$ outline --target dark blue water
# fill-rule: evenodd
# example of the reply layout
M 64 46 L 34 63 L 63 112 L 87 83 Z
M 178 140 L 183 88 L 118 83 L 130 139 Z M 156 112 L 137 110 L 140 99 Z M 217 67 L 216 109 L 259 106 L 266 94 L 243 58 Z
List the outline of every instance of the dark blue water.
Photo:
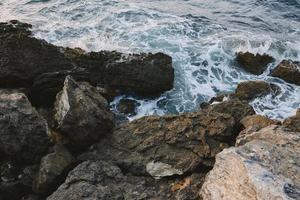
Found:
M 46 40 L 54 44 L 81 48 L 95 51 L 105 49 L 126 52 L 155 52 L 162 51 L 172 56 L 176 73 L 175 88 L 158 98 L 149 100 L 139 99 L 140 104 L 137 117 L 153 114 L 178 113 L 190 111 L 197 109 L 200 103 L 221 92 L 228 92 L 233 91 L 238 83 L 245 80 L 263 80 L 278 84 L 283 91 L 275 98 L 268 96 L 254 100 L 252 104 L 256 112 L 274 118 L 281 119 L 294 114 L 296 110 L 300 105 L 300 87 L 286 83 L 279 79 L 268 76 L 270 70 L 283 59 L 300 60 L 300 0 L 245 0 L 241 1 L 233 0 L 143 0 L 92 0 L 88 1 L 70 0 L 1 0 L 0 9 L 0 21 L 6 21 L 10 19 L 18 19 L 33 24 L 35 36 Z M 234 56 L 237 51 L 249 51 L 255 53 L 267 53 L 276 58 L 276 62 L 270 66 L 264 74 L 259 76 L 252 75 L 236 67 L 233 63 Z M 118 97 L 112 105 L 113 108 L 115 103 L 123 97 Z

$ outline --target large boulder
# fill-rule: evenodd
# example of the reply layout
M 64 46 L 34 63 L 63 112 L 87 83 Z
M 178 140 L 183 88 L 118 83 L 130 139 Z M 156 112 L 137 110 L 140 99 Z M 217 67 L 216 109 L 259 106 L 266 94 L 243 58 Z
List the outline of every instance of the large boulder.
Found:
M 280 89 L 277 85 L 268 83 L 263 81 L 255 80 L 257 81 L 247 81 L 239 83 L 236 90 L 235 95 L 238 98 L 242 100 L 245 100 L 250 101 L 257 97 L 263 96 L 269 94 L 271 94 L 276 95 L 279 91 L 280 93 Z
M 47 150 L 50 143 L 48 135 L 48 126 L 46 120 L 38 114 L 38 113 L 31 105 L 27 98 L 24 94 L 17 91 L 11 90 L 5 90 L 1 89 L 0 94 L 0 150 L 5 154 L 12 159 L 22 163 L 22 164 L 39 162 L 40 159 Z
M 69 173 L 67 178 L 63 184 L 51 195 L 46 200 L 65 200 L 63 199 L 75 200 L 88 199 L 93 200 L 104 199 L 102 200 L 129 199 L 134 199 L 139 200 L 146 199 L 169 200 L 177 199 L 188 200 L 197 200 L 198 198 L 197 192 L 200 188 L 204 178 L 203 174 L 193 173 L 195 174 L 182 178 L 175 178 L 172 180 L 167 180 L 156 181 L 150 177 L 142 176 L 132 176 L 131 174 L 124 172 L 117 166 L 105 161 L 87 161 L 82 163 Z
M 240 66 L 248 72 L 253 73 L 251 74 L 259 75 L 263 73 L 267 68 L 268 64 L 272 63 L 274 60 L 274 58 L 266 54 L 260 55 L 261 54 L 256 54 L 256 55 L 249 52 L 239 52 L 237 55 L 236 60 Z
M 63 90 L 57 95 L 57 99 L 55 105 L 55 119 L 57 123 L 57 129 L 60 133 L 68 138 L 72 143 L 78 147 L 86 147 L 98 141 L 102 137 L 106 134 L 110 133 L 114 125 L 114 115 L 110 112 L 108 104 L 105 98 L 101 96 L 97 89 L 86 82 L 82 83 L 77 83 L 71 76 L 67 76 L 65 80 Z
M 147 96 L 152 95 L 156 95 L 173 88 L 174 70 L 172 67 L 172 58 L 162 53 L 150 54 L 136 54 L 128 55 L 117 52 L 102 51 L 98 52 L 86 52 L 80 49 L 65 48 L 52 45 L 43 40 L 33 38 L 30 30 L 31 25 L 14 20 L 8 23 L 0 23 L 0 87 L 9 88 L 15 88 L 24 87 L 30 90 L 30 98 L 34 104 L 41 105 L 52 105 L 56 94 L 60 91 L 66 75 L 72 75 L 76 80 L 83 81 L 87 81 L 94 85 L 100 84 L 112 88 L 140 94 Z
M 250 135 L 246 135 L 244 139 L 238 144 L 243 146 L 226 149 L 216 156 L 216 162 L 212 171 L 208 174 L 199 194 L 202 198 L 207 200 L 214 199 L 234 199 L 238 200 L 267 199 L 300 199 L 300 179 L 299 175 L 300 171 L 299 162 L 300 144 L 299 146 L 300 137 L 299 133 L 286 131 L 284 128 L 272 125 Z
M 84 160 L 96 159 L 97 160 L 111 160 L 119 166 L 125 171 L 129 171 L 134 174 L 139 175 L 150 175 L 157 179 L 170 176 L 181 175 L 191 172 L 201 166 L 213 166 L 214 156 L 219 152 L 230 145 L 234 145 L 236 137 L 240 131 L 239 119 L 253 113 L 251 106 L 247 105 L 240 101 L 232 104 L 236 112 L 234 113 L 228 110 L 226 106 L 222 107 L 218 107 L 214 105 L 210 108 L 193 113 L 189 113 L 176 116 L 163 116 L 165 117 L 153 116 L 145 117 L 120 126 L 115 129 L 111 136 L 103 140 L 90 151 L 80 156 L 79 159 Z
M 287 82 L 298 85 L 300 85 L 300 62 L 288 60 L 283 60 L 271 73 L 272 76 L 281 78 Z
M 36 193 L 46 195 L 54 191 L 59 185 L 64 180 L 65 176 L 75 162 L 75 159 L 65 147 L 61 145 L 56 145 L 54 148 L 54 152 L 47 155 L 42 158 L 38 174 L 34 181 L 33 188 L 33 189 Z

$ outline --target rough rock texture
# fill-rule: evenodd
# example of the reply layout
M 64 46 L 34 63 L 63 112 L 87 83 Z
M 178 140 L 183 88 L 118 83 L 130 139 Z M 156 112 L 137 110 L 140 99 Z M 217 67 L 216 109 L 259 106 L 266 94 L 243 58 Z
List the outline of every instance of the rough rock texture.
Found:
M 278 77 L 286 81 L 287 82 L 298 85 L 300 85 L 300 62 L 293 61 L 289 60 L 284 60 L 272 71 L 271 75 L 275 77 Z
M 226 149 L 216 156 L 216 162 L 214 168 L 207 176 L 200 193 L 203 199 L 225 199 L 248 200 L 260 199 L 264 200 L 275 199 L 300 199 L 300 169 L 299 164 L 300 142 L 300 137 L 299 133 L 286 131 L 284 128 L 273 125 L 246 136 L 240 143 L 242 146 Z
M 100 95 L 96 88 L 92 86 L 88 83 L 77 83 L 71 76 L 67 76 L 64 83 L 63 91 L 58 94 L 57 99 L 55 105 L 55 119 L 57 123 L 57 130 L 67 137 L 71 142 L 75 144 L 79 147 L 85 147 L 89 145 L 98 141 L 104 135 L 110 133 L 114 125 L 114 116 L 109 110 L 108 104 L 105 98 Z
M 248 101 L 252 100 L 257 97 L 263 96 L 271 93 L 274 95 L 276 95 L 279 91 L 280 93 L 280 88 L 274 84 L 270 84 L 266 82 L 257 80 L 255 81 L 248 81 L 239 83 L 236 90 L 235 95 L 237 97 L 243 100 L 247 100 Z
M 267 68 L 268 64 L 273 62 L 274 60 L 275 59 L 266 54 L 262 54 L 264 55 L 257 54 L 255 55 L 249 52 L 244 52 L 246 53 L 240 52 L 237 55 L 236 60 L 241 67 L 247 71 L 253 74 L 258 75 L 262 74 Z
M 234 145 L 236 137 L 240 131 L 240 119 L 248 115 L 252 115 L 254 111 L 249 105 L 238 100 L 234 100 L 230 102 L 224 102 L 224 105 L 218 104 L 210 106 L 204 110 L 194 113 L 183 114 L 178 116 L 167 116 L 161 117 L 155 116 L 145 117 L 117 127 L 110 136 L 102 141 L 88 152 L 80 156 L 79 159 L 84 160 L 96 159 L 101 160 L 111 160 L 124 170 L 137 175 L 150 175 L 158 179 L 166 176 L 181 175 L 194 170 L 200 166 L 212 166 L 214 157 L 219 152 L 230 145 Z
M 32 184 L 35 174 L 38 169 L 38 165 L 34 165 L 25 167 L 19 166 L 21 165 L 17 163 L 12 161 L 6 161 L 1 163 L 0 164 L 0 194 L 1 200 L 19 200 L 28 195 L 31 191 Z
M 75 200 L 80 200 L 84 199 L 95 200 L 101 199 L 105 200 L 126 199 L 137 199 L 135 200 L 149 199 L 164 200 L 169 199 L 194 200 L 198 199 L 197 192 L 196 192 L 203 180 L 203 175 L 196 173 L 190 176 L 173 180 L 166 180 L 156 181 L 150 177 L 134 176 L 128 174 L 124 174 L 120 168 L 108 162 L 102 161 L 86 161 L 77 166 L 74 170 L 70 172 L 64 184 L 61 185 L 52 195 L 47 198 L 47 200 L 62 200 L 66 199 Z
M 47 155 L 42 158 L 38 175 L 35 180 L 33 190 L 37 193 L 38 193 L 46 195 L 53 191 L 58 187 L 61 180 L 62 179 L 63 180 L 65 174 L 70 168 L 75 161 L 75 159 L 68 151 L 64 146 L 60 145 L 56 145 L 54 148 L 54 152 Z
M 112 52 L 104 51 L 87 53 L 80 49 L 74 49 L 58 47 L 50 44 L 45 41 L 31 37 L 30 24 L 23 23 L 16 21 L 12 21 L 8 23 L 0 23 L 0 87 L 9 88 L 13 88 L 24 87 L 30 89 L 30 98 L 35 104 L 50 105 L 54 102 L 55 96 L 60 90 L 66 75 L 71 75 L 79 81 L 87 81 L 94 85 L 101 84 L 112 88 L 119 89 L 129 92 L 133 92 L 148 96 L 149 95 L 156 95 L 173 88 L 174 73 L 171 57 L 161 53 L 151 54 L 137 54 L 127 55 L 117 52 Z
M 27 98 L 24 94 L 17 91 L 11 90 L 5 90 L 1 89 L 0 93 L 0 151 L 1 151 L 12 159 L 22 162 L 23 164 L 27 163 L 31 163 L 38 162 L 44 153 L 46 152 L 49 145 L 50 141 L 48 137 L 48 126 L 46 120 L 39 115 L 37 111 L 33 108 Z
M 283 123 L 283 127 L 284 126 L 292 130 L 293 131 L 295 131 L 300 132 L 300 109 L 298 109 L 296 115 L 286 119 Z
M 253 115 L 251 116 L 247 116 L 241 120 L 241 124 L 246 128 L 254 126 L 258 127 L 258 129 L 261 129 L 271 125 L 280 125 L 280 121 L 276 120 L 273 120 L 261 115 Z

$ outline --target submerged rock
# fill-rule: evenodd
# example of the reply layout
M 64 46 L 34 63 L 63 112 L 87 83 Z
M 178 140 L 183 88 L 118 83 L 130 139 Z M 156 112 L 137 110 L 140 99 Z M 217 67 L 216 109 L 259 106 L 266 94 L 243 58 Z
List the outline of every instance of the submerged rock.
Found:
M 275 95 L 279 92 L 280 92 L 280 88 L 276 85 L 274 84 L 270 84 L 266 82 L 257 80 L 255 81 L 247 81 L 239 83 L 236 90 L 235 95 L 237 97 L 243 100 L 247 100 L 248 101 L 252 100 L 257 97 L 263 96 L 271 93 Z
M 299 133 L 293 132 L 289 132 L 280 127 L 272 125 L 250 135 L 246 136 L 240 144 L 242 146 L 226 149 L 216 156 L 216 162 L 213 169 L 207 176 L 200 193 L 203 199 L 235 199 L 239 200 L 266 199 L 300 199 L 300 177 L 297 175 L 300 173 L 299 160 L 300 147 L 299 144 L 300 138 Z
M 237 55 L 236 60 L 240 66 L 248 72 L 253 73 L 251 74 L 259 75 L 263 73 L 267 68 L 268 64 L 272 63 L 274 60 L 274 58 L 266 54 L 262 54 L 264 55 L 257 54 L 255 55 L 249 52 L 239 52 Z
M 289 60 L 283 60 L 271 73 L 272 76 L 281 78 L 287 82 L 298 85 L 300 85 L 300 62 L 293 61 Z
M 12 159 L 20 162 L 24 164 L 28 163 L 32 163 L 39 162 L 40 159 L 47 150 L 50 143 L 48 136 L 48 126 L 46 120 L 39 115 L 37 111 L 33 108 L 27 98 L 24 94 L 17 91 L 11 90 L 5 90 L 1 89 L 0 94 L 0 150 L 5 154 Z
M 85 53 L 83 50 L 66 48 L 55 46 L 44 41 L 33 37 L 30 30 L 32 25 L 15 21 L 7 23 L 0 23 L 0 87 L 5 88 L 16 88 L 23 87 L 30 90 L 29 97 L 35 105 L 44 105 L 48 106 L 53 104 L 56 95 L 61 89 L 66 75 L 72 75 L 76 80 L 83 81 L 87 81 L 94 85 L 101 84 L 113 89 L 119 89 L 128 92 L 136 93 L 147 96 L 152 95 L 157 95 L 167 90 L 173 89 L 174 71 L 172 67 L 172 58 L 162 53 L 150 54 L 137 54 L 127 55 L 117 52 L 110 52 L 106 51 Z
M 77 83 L 71 76 L 67 76 L 65 80 L 63 90 L 57 95 L 57 99 L 55 105 L 55 119 L 57 123 L 57 130 L 65 136 L 74 144 L 78 147 L 86 147 L 98 141 L 102 137 L 106 134 L 110 133 L 114 125 L 114 115 L 109 110 L 108 104 L 105 98 L 100 95 L 96 88 L 92 86 L 88 83 Z
M 118 112 L 128 115 L 135 115 L 136 113 L 136 107 L 140 104 L 136 101 L 131 99 L 123 99 L 118 103 L 117 108 Z

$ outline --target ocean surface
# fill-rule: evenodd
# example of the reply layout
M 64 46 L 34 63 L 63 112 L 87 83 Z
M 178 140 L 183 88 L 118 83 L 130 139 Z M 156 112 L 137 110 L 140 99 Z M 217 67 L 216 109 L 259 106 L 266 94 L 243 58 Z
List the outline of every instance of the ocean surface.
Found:
M 133 98 L 138 100 L 140 104 L 136 117 L 131 115 L 130 119 L 153 114 L 163 115 L 167 113 L 179 113 L 197 110 L 201 102 L 206 101 L 219 93 L 234 91 L 239 82 L 247 80 L 263 80 L 277 84 L 281 88 L 282 92 L 274 98 L 267 96 L 256 99 L 251 103 L 257 113 L 276 119 L 281 119 L 295 114 L 296 108 L 300 108 L 300 86 L 289 84 L 280 79 L 268 76 L 269 72 L 283 59 L 300 60 L 300 0 L 85 0 L 0 0 L 0 21 L 16 19 L 33 24 L 34 35 L 56 45 L 79 47 L 89 51 L 110 50 L 116 50 L 124 52 L 163 52 L 173 57 L 173 63 L 176 74 L 174 89 L 163 94 L 159 97 L 152 99 L 144 99 L 137 97 L 118 96 L 111 105 L 113 110 L 118 101 L 123 98 Z M 239 51 L 249 51 L 253 53 L 266 53 L 272 55 L 276 60 L 265 73 L 259 76 L 252 75 L 238 68 L 234 62 L 235 53 Z

